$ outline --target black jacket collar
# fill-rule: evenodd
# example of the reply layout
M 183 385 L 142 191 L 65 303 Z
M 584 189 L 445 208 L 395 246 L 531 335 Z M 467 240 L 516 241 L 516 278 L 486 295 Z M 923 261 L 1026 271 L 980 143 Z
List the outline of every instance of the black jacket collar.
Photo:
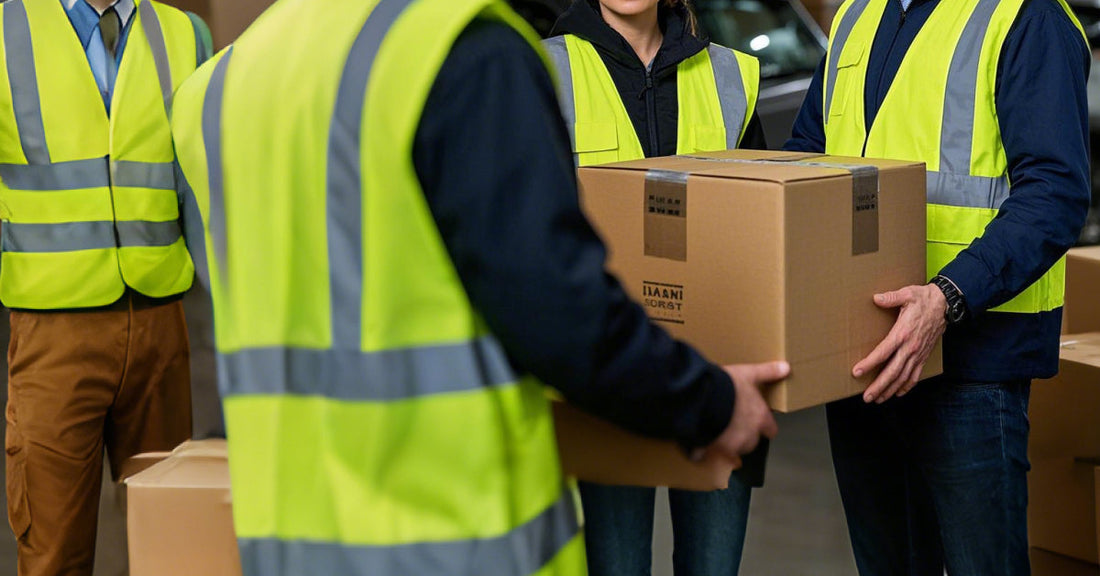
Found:
M 644 68 L 645 64 L 640 61 L 633 49 L 624 38 L 604 21 L 600 13 L 597 0 L 574 0 L 573 4 L 560 16 L 555 25 L 551 35 L 572 34 L 592 43 L 603 53 L 625 66 Z M 699 36 L 692 35 L 685 7 L 668 8 L 662 4 L 659 10 L 659 17 L 664 37 L 662 44 L 653 62 L 653 74 L 659 74 L 665 69 L 672 68 L 706 48 L 709 44 L 703 30 L 698 31 Z

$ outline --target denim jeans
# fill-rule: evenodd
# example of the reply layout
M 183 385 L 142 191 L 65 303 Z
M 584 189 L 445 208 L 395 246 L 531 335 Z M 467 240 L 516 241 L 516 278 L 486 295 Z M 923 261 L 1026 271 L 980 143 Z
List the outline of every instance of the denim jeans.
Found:
M 922 382 L 905 397 L 892 399 L 881 405 L 867 405 L 858 397 L 833 403 L 826 407 L 834 465 L 860 576 L 942 576 L 945 568 L 951 576 L 1014 576 L 1030 574 L 1027 537 L 1028 405 L 1031 382 L 965 383 L 939 377 Z
M 734 576 L 738 573 L 747 525 L 751 488 L 735 474 L 728 489 L 714 492 L 668 491 L 674 539 L 673 565 L 676 576 Z M 608 486 L 580 482 L 580 487 L 585 519 L 585 534 L 590 576 L 649 576 L 651 572 L 655 495 L 655 488 Z

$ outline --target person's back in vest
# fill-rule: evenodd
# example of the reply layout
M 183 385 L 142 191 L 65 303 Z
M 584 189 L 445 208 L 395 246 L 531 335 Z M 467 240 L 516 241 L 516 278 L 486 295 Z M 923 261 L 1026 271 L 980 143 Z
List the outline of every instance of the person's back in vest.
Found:
M 104 449 L 116 479 L 123 461 L 140 452 L 171 449 L 191 436 L 191 414 L 188 340 L 180 301 L 195 273 L 179 222 L 175 159 L 169 122 L 172 93 L 211 51 L 199 38 L 206 25 L 181 11 L 147 0 L 16 0 L 3 4 L 0 109 L 0 303 L 11 309 L 6 477 L 9 520 L 18 542 L 18 572 L 21 576 L 92 575 Z
M 559 94 L 566 123 L 571 133 L 575 163 L 583 165 L 734 148 L 767 148 L 755 108 L 759 85 L 759 65 L 755 58 L 708 42 L 702 29 L 698 29 L 691 5 L 683 1 L 575 0 L 553 27 L 552 37 L 544 42 L 560 79 Z M 674 540 L 674 568 L 677 576 L 737 575 L 746 532 L 751 489 L 749 477 L 735 472 L 728 489 L 711 493 L 669 490 Z M 647 573 L 650 569 L 655 489 L 603 485 L 581 482 L 590 573 L 594 576 Z
M 197 265 L 212 286 L 234 493 L 234 516 L 246 575 L 304 574 L 323 567 L 345 574 L 584 574 L 586 561 L 571 490 L 563 486 L 544 382 L 579 406 L 633 430 L 737 458 L 776 428 L 756 384 L 785 375 L 786 365 L 715 367 L 655 326 L 604 270 L 605 250 L 580 212 L 566 132 L 534 34 L 501 2 L 493 0 L 382 0 L 375 6 L 344 0 L 302 10 L 300 1 L 275 3 L 232 47 L 195 75 L 177 94 L 173 123 L 182 169 L 195 195 L 187 202 L 204 215 L 207 266 Z M 311 50 L 283 41 L 292 34 Z
M 1031 379 L 1052 377 L 1057 371 L 1065 270 L 1063 257 L 1084 224 L 1090 196 L 1086 83 L 1091 58 L 1083 30 L 1063 0 L 1010 0 L 957 3 L 938 0 L 854 0 L 843 4 L 834 22 L 829 51 L 811 85 L 787 149 L 925 162 L 928 169 L 927 254 L 929 283 L 875 296 L 876 305 L 901 311 L 892 333 L 867 357 L 853 367 L 854 374 L 875 376 L 863 396 L 829 405 L 828 416 L 833 457 L 860 574 L 996 574 L 1029 574 L 1027 521 L 1028 413 Z M 917 378 L 934 342 L 943 335 L 944 375 L 918 384 Z

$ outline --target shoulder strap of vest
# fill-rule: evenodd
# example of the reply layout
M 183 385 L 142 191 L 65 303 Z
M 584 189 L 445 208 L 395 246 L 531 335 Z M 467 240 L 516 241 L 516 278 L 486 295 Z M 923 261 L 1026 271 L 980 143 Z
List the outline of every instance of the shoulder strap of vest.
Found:
M 172 96 L 174 91 L 169 60 L 162 27 L 151 0 L 139 0 L 138 7 L 140 21 L 152 52 L 155 65 L 157 72 L 166 111 L 170 114 Z

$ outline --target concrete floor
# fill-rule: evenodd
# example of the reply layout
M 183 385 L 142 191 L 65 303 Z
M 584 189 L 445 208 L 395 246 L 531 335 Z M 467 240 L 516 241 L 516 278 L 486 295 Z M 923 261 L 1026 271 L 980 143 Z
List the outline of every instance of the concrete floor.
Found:
M 823 410 L 817 409 L 779 417 L 780 437 L 772 443 L 766 487 L 754 493 L 741 573 L 746 576 L 852 576 L 856 573 L 836 486 L 831 470 Z M 196 437 L 206 437 L 221 430 L 220 408 L 216 400 L 211 333 L 206 317 L 209 304 L 204 295 L 190 295 L 186 302 L 192 339 Z M 100 514 L 100 525 L 95 576 L 127 576 L 124 505 L 120 501 L 121 493 L 105 478 Z M 654 543 L 653 576 L 672 576 L 670 524 L 666 498 L 659 495 Z M 0 527 L 0 576 L 16 576 L 15 544 L 9 529 Z M 7 312 L 0 314 L 0 350 L 6 350 L 9 332 Z M 0 354 L 2 367 L 0 378 L 6 378 L 6 354 Z M 6 403 L 6 386 L 0 386 L 0 395 Z M 0 489 L 0 505 L 5 492 Z

